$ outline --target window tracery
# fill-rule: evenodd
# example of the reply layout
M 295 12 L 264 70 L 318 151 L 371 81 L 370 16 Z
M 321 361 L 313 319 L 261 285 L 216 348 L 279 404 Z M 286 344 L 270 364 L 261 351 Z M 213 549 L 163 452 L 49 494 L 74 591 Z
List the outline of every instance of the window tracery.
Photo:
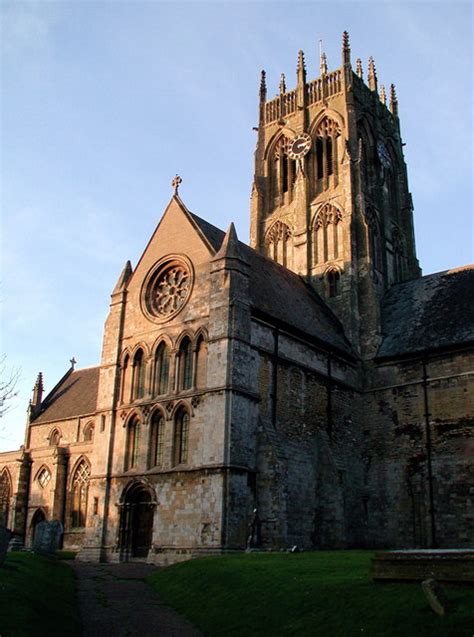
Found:
M 313 146 L 313 153 L 310 155 L 311 159 L 311 170 L 313 177 L 312 181 L 316 188 L 316 191 L 321 191 L 327 189 L 330 185 L 330 177 L 332 177 L 333 185 L 337 185 L 338 147 L 338 139 L 341 134 L 341 130 L 338 124 L 334 120 L 329 117 L 324 117 L 317 128 L 315 140 Z
M 342 255 L 342 215 L 340 211 L 330 204 L 325 204 L 318 212 L 315 218 L 314 227 L 314 263 L 317 264 L 325 263 L 331 260 L 340 258 Z
M 291 242 L 292 238 L 291 231 L 288 225 L 280 221 L 276 221 L 269 229 L 266 236 L 266 251 L 268 256 L 277 262 L 286 267 L 290 261 L 291 251 Z
M 85 527 L 86 523 L 87 500 L 90 474 L 90 468 L 88 464 L 85 460 L 81 460 L 75 471 L 73 479 L 72 500 L 72 526 L 78 528 Z
M 282 135 L 273 147 L 269 160 L 270 193 L 271 208 L 277 207 L 292 199 L 294 185 L 296 178 L 296 161 L 288 156 L 288 147 L 289 139 Z

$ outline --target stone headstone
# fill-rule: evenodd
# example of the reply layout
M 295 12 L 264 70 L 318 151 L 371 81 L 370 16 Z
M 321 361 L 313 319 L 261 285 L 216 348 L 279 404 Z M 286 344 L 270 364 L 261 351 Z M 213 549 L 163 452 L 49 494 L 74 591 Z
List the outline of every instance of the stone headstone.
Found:
M 441 616 L 444 616 L 448 608 L 449 603 L 444 590 L 436 580 L 432 579 L 427 579 L 422 582 L 422 588 L 426 598 L 434 612 Z
M 4 526 L 0 524 L 0 567 L 5 560 L 12 532 Z
M 60 521 L 52 520 L 54 521 L 43 521 L 38 524 L 35 529 L 35 534 L 33 544 L 33 552 L 40 554 L 51 554 L 60 548 L 60 542 L 63 531 L 63 527 Z

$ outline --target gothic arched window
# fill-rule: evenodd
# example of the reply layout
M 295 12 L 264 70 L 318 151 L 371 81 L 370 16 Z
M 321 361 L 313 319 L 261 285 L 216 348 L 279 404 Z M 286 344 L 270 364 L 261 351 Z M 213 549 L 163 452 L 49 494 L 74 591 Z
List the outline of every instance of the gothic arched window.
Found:
M 91 442 L 93 441 L 94 431 L 94 425 L 92 422 L 87 424 L 84 428 L 83 435 L 83 441 L 86 442 Z
M 379 273 L 383 268 L 382 250 L 381 241 L 381 236 L 378 219 L 376 213 L 372 208 L 368 208 L 366 212 L 366 219 L 368 227 L 369 258 L 373 272 L 378 269 Z
M 143 397 L 145 393 L 145 375 L 146 367 L 143 350 L 142 349 L 138 349 L 134 357 L 133 362 L 133 389 L 132 393 L 133 399 L 138 399 Z
M 90 473 L 90 468 L 88 464 L 85 460 L 82 460 L 77 467 L 73 477 L 72 486 L 72 526 L 78 528 L 85 527 L 86 523 L 87 501 Z
M 53 429 L 49 437 L 49 446 L 58 446 L 60 442 L 61 436 L 61 435 L 58 429 Z
M 196 354 L 196 387 L 199 388 L 205 387 L 207 383 L 207 343 L 202 335 L 197 339 Z
M 127 403 L 130 399 L 130 358 L 128 354 L 127 354 L 124 359 L 122 367 L 121 392 L 121 397 L 122 403 Z
M 274 146 L 270 154 L 269 161 L 270 194 L 271 208 L 277 207 L 285 202 L 286 197 L 290 202 L 292 198 L 294 184 L 296 177 L 296 162 L 288 156 L 287 152 L 288 138 L 281 136 Z
M 136 468 L 138 463 L 139 436 L 140 422 L 138 418 L 134 415 L 127 425 L 125 455 L 125 470 Z
M 403 242 L 400 230 L 398 228 L 394 228 L 392 232 L 393 260 L 393 272 L 394 282 L 399 282 L 403 280 L 404 270 L 403 266 L 404 264 L 404 251 Z
M 280 221 L 276 221 L 267 232 L 265 240 L 267 255 L 275 261 L 287 267 L 291 259 L 291 239 L 292 237 L 290 229 L 286 224 Z
M 179 377 L 178 390 L 184 390 L 191 389 L 192 385 L 192 346 L 189 338 L 185 337 L 182 341 L 179 350 L 178 364 L 179 370 L 178 379 Z
M 317 213 L 314 224 L 314 264 L 320 264 L 342 257 L 342 216 L 340 211 L 330 204 L 326 204 Z
M 149 463 L 150 467 L 159 466 L 163 464 L 164 448 L 165 424 L 165 419 L 163 415 L 160 411 L 156 411 L 152 417 L 151 424 L 150 447 L 150 461 Z
M 162 395 L 168 393 L 169 385 L 169 374 L 170 356 L 169 347 L 162 340 L 156 351 L 155 359 L 154 378 L 155 394 Z
M 12 494 L 10 477 L 6 468 L 0 474 L 0 524 L 8 527 L 10 504 Z
M 338 162 L 338 139 L 341 134 L 340 128 L 337 123 L 328 117 L 325 117 L 320 123 L 316 130 L 316 134 L 311 161 L 311 168 L 314 178 L 312 181 L 316 184 L 316 190 L 320 191 L 328 188 L 330 184 L 330 179 L 331 175 L 333 179 L 333 185 L 337 185 L 337 180 L 338 174 L 337 170 Z
M 177 412 L 175 419 L 174 428 L 173 455 L 173 464 L 176 465 L 186 463 L 188 458 L 189 425 L 190 418 L 188 412 L 183 408 Z

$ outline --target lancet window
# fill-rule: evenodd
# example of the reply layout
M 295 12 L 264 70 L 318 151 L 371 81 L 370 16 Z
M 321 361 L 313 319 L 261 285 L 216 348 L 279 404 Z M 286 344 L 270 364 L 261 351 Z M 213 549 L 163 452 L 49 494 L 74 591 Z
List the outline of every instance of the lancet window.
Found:
M 291 243 L 292 239 L 290 228 L 284 223 L 280 221 L 276 221 L 271 227 L 267 233 L 266 238 L 266 251 L 268 256 L 277 262 L 286 267 L 290 262 L 292 247 Z
M 139 438 L 140 432 L 140 420 L 135 416 L 129 422 L 127 426 L 125 456 L 125 470 L 136 468 L 138 463 Z
M 145 377 L 146 367 L 143 350 L 142 349 L 138 349 L 134 357 L 133 362 L 133 376 L 132 387 L 133 385 L 132 395 L 133 399 L 138 399 L 143 397 L 145 393 Z
M 337 123 L 328 117 L 325 117 L 319 125 L 316 131 L 316 136 L 311 157 L 311 165 L 313 176 L 313 181 L 316 185 L 316 191 L 326 190 L 331 184 L 330 178 L 332 178 L 332 185 L 337 185 L 338 149 L 338 139 L 341 134 L 340 128 Z
M 336 270 L 332 269 L 327 272 L 326 276 L 327 286 L 327 293 L 330 298 L 336 297 L 339 293 L 340 279 L 340 273 Z
M 183 408 L 178 411 L 175 419 L 173 449 L 173 464 L 176 465 L 186 463 L 188 458 L 189 427 L 189 422 L 190 420 L 188 412 Z
M 196 387 L 201 388 L 205 387 L 207 383 L 207 343 L 202 335 L 197 339 L 196 352 Z
M 10 506 L 10 502 L 12 494 L 11 491 L 11 484 L 9 474 L 5 468 L 0 474 L 0 524 L 8 527 L 9 512 Z
M 342 257 L 342 216 L 340 211 L 330 204 L 326 204 L 317 213 L 314 224 L 314 264 L 320 264 Z
M 156 350 L 154 372 L 154 385 L 156 394 L 160 395 L 168 393 L 169 385 L 170 352 L 168 347 L 165 342 L 162 341 Z
M 83 438 L 84 442 L 92 442 L 94 434 L 94 425 L 93 423 L 89 423 L 84 427 Z
M 191 389 L 192 385 L 192 346 L 189 337 L 184 337 L 179 348 L 178 365 L 178 390 L 184 390 Z
M 381 237 L 379 223 L 375 211 L 370 208 L 366 212 L 366 217 L 368 228 L 369 257 L 371 265 L 373 271 L 377 270 L 377 271 L 381 272 L 383 268 Z
M 56 429 L 54 429 L 51 433 L 49 437 L 49 446 L 58 446 L 60 442 L 61 436 L 60 432 Z
M 72 502 L 72 527 L 85 527 L 86 523 L 87 501 L 90 473 L 90 468 L 88 464 L 85 460 L 82 460 L 77 467 L 73 477 Z
M 403 280 L 404 250 L 402 237 L 400 232 L 398 228 L 394 228 L 392 235 L 393 257 L 393 272 L 394 282 L 398 282 Z
M 151 423 L 150 454 L 150 467 L 159 466 L 163 463 L 164 451 L 165 419 L 163 415 L 160 411 L 156 411 L 153 415 Z
M 269 160 L 269 167 L 270 187 L 272 208 L 277 207 L 287 201 L 291 201 L 293 193 L 294 184 L 296 177 L 296 161 L 290 158 L 287 153 L 288 138 L 282 135 L 273 148 Z

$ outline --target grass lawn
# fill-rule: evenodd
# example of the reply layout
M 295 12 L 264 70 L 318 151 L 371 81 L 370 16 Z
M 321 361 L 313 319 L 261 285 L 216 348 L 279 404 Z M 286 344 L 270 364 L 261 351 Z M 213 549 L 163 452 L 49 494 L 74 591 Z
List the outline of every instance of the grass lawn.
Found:
M 420 584 L 391 583 L 375 584 L 368 577 L 372 552 L 364 551 L 331 551 L 294 554 L 248 554 L 197 559 L 166 568 L 149 577 L 148 581 L 159 593 L 163 600 L 186 616 L 208 636 L 312 636 L 340 637 L 344 636 L 443 637 L 472 637 L 474 633 L 474 587 L 451 585 L 445 587 L 453 609 L 444 617 L 435 616 L 425 600 Z
M 71 568 L 56 558 L 47 558 L 24 552 L 13 552 L 8 554 L 6 561 L 0 569 L 0 637 L 54 635 L 72 637 L 80 635 L 80 626 L 76 606 L 74 576 Z

